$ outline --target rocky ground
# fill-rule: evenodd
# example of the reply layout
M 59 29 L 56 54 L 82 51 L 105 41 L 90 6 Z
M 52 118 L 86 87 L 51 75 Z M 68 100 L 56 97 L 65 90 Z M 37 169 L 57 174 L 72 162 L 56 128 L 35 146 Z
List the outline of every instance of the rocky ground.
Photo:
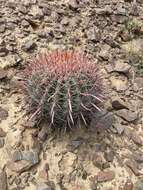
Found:
M 143 0 L 137 0 L 59 0 L 0 0 L 0 106 L 0 190 L 106 190 L 143 190 L 143 80 Z M 94 118 L 89 129 L 79 129 L 72 133 L 62 135 L 52 134 L 47 130 L 47 124 L 43 123 L 38 127 L 33 127 L 35 123 L 27 121 L 23 104 L 23 96 L 18 88 L 17 75 L 29 59 L 38 53 L 47 50 L 64 49 L 66 48 L 83 50 L 96 61 L 99 66 L 103 76 L 106 89 L 106 94 L 107 100 L 105 104 L 106 113 L 96 122 Z

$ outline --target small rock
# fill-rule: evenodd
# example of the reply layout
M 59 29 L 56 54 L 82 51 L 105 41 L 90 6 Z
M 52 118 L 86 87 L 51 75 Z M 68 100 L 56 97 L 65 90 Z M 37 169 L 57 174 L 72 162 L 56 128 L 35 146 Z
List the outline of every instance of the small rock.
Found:
M 134 131 L 132 131 L 131 136 L 131 138 L 135 144 L 140 145 L 140 146 L 143 145 L 143 142 L 140 136 Z
M 129 167 L 136 176 L 139 176 L 140 174 L 139 170 L 138 172 L 138 167 L 136 162 L 132 160 L 127 160 L 125 163 L 127 167 Z
M 113 10 L 112 9 L 109 5 L 106 5 L 105 8 L 96 8 L 95 10 L 96 14 L 103 15 L 108 15 L 112 14 Z
M 6 136 L 6 132 L 1 128 L 0 129 L 0 137 L 5 137 Z
M 112 162 L 114 159 L 115 153 L 112 151 L 106 151 L 104 154 L 105 159 L 109 162 Z
M 4 138 L 0 138 L 0 148 L 4 147 L 5 142 Z
M 42 10 L 44 15 L 49 16 L 51 15 L 51 11 L 50 7 L 47 7 L 44 5 Z M 46 3 L 46 5 L 47 5 L 47 4 Z
M 48 126 L 43 126 L 41 130 L 38 135 L 38 137 L 41 141 L 45 141 L 47 139 L 48 133 Z
M 133 122 L 133 121 L 137 120 L 138 116 L 137 113 L 131 111 L 129 110 L 123 109 L 116 112 L 116 114 L 122 118 L 129 122 Z
M 103 170 L 105 162 L 106 162 L 104 158 L 99 154 L 94 154 L 92 160 L 93 165 L 98 168 L 102 170 Z
M 135 39 L 126 43 L 122 45 L 123 51 L 124 49 L 127 53 L 136 54 L 134 55 L 139 55 L 143 53 L 143 39 L 139 38 L 137 39 Z
M 48 172 L 44 169 L 42 170 L 40 170 L 39 173 L 38 177 L 43 179 L 44 180 L 48 180 Z
M 115 76 L 111 76 L 113 77 L 110 77 L 111 84 L 113 88 L 117 90 L 117 92 L 126 91 L 128 88 L 128 81 L 126 77 L 121 78 L 123 79 L 117 78 Z
M 97 181 L 99 182 L 103 182 L 112 181 L 115 177 L 115 175 L 114 171 L 102 171 L 104 172 L 99 172 L 96 177 Z
M 2 57 L 7 55 L 8 54 L 8 50 L 5 45 L 4 43 L 4 45 L 0 45 L 0 56 Z
M 12 67 L 18 65 L 22 60 L 22 58 L 17 54 L 13 55 L 8 55 L 6 58 L 0 59 L 0 62 L 1 68 L 4 68 L 2 69 Z
M 125 184 L 123 190 L 133 190 L 133 185 L 132 181 L 128 179 Z
M 24 19 L 23 21 L 22 19 L 21 25 L 24 27 L 29 27 L 30 23 L 29 25 L 29 22 Z
M 45 29 L 47 30 L 39 30 L 38 32 L 38 36 L 41 38 L 45 38 L 49 41 L 51 41 L 52 40 L 54 36 L 53 31 L 49 29 L 50 30 Z
M 69 24 L 69 20 L 68 17 L 64 17 L 61 22 L 61 24 L 67 26 Z
M 33 120 L 29 120 L 24 122 L 22 125 L 25 127 L 30 128 L 34 128 L 36 126 L 37 122 L 34 118 Z
M 0 108 L 0 122 L 2 120 L 6 120 L 8 116 L 8 111 L 1 107 Z
M 128 108 L 127 103 L 126 105 L 126 101 L 125 103 L 122 99 L 119 99 L 121 98 L 117 96 L 112 98 L 111 97 L 112 107 L 116 109 L 116 110 L 125 109 L 123 108 Z
M 29 40 L 25 42 L 22 46 L 22 50 L 26 52 L 30 52 L 34 50 L 37 46 L 35 42 L 33 40 Z
M 19 161 L 15 162 L 11 161 L 7 162 L 7 168 L 14 172 L 19 173 L 26 171 L 32 167 L 32 163 L 29 162 L 24 160 Z
M 106 112 L 108 113 L 106 113 L 102 112 L 104 113 L 100 113 L 99 115 L 99 117 L 96 113 L 95 116 L 92 117 L 91 123 L 90 125 L 92 128 L 99 129 L 99 131 L 110 129 L 110 128 L 113 124 L 115 120 L 114 115 L 111 113 Z
M 101 51 L 100 51 L 98 56 L 104 60 L 107 61 L 109 59 L 109 55 L 110 47 L 109 45 L 104 45 L 101 49 Z
M 71 144 L 70 142 L 67 147 L 69 149 L 67 150 L 73 151 L 79 147 L 83 142 L 84 139 L 82 137 L 78 137 L 78 138 L 72 141 L 71 140 Z
M 128 63 L 126 63 L 122 60 L 118 60 L 115 62 L 114 71 L 124 73 L 128 73 L 131 67 Z
M 105 67 L 108 73 L 110 73 L 114 71 L 114 69 L 112 65 L 106 65 Z
M 68 2 L 69 8 L 73 10 L 77 10 L 78 9 L 78 5 L 77 0 L 71 0 L 73 1 L 69 0 Z
M 117 14 L 120 15 L 126 15 L 126 11 L 127 12 L 125 8 L 122 7 L 122 5 L 120 6 L 118 6 L 117 10 Z
M 8 190 L 7 185 L 7 175 L 5 171 L 0 170 L 0 190 Z
M 25 160 L 30 162 L 34 165 L 38 163 L 39 161 L 39 156 L 37 152 L 31 151 L 22 151 L 24 152 L 19 151 L 15 151 L 13 155 L 14 155 L 15 158 L 14 162 L 15 161 Z
M 7 76 L 7 71 L 3 70 L 5 69 L 0 68 L 0 80 L 6 78 Z
M 6 27 L 5 24 L 1 24 L 3 25 L 0 24 L 0 34 L 1 33 L 5 32 Z
M 139 15 L 139 11 L 138 6 L 136 1 L 135 0 L 132 4 L 132 5 L 131 9 L 130 14 L 134 16 L 138 16 Z
M 143 152 L 139 151 L 137 151 L 133 153 L 133 157 L 135 160 L 136 161 L 140 163 L 142 163 L 143 161 Z
M 37 190 L 53 190 L 49 185 L 45 183 L 42 183 L 37 186 Z
M 87 32 L 87 36 L 88 40 L 90 40 L 94 42 L 99 42 L 101 38 L 101 34 L 99 30 L 95 28 L 89 28 Z

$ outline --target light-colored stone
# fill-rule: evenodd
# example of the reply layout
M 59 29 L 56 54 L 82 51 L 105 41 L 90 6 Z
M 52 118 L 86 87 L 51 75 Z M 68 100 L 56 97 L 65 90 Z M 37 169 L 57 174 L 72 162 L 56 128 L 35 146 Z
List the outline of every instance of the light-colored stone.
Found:
M 123 79 L 117 78 L 113 76 L 111 77 L 110 78 L 111 84 L 113 88 L 117 90 L 118 92 L 127 90 L 128 88 L 128 82 L 127 78 L 124 77 Z
M 65 154 L 59 163 L 59 168 L 60 166 L 61 171 L 66 172 L 66 174 L 70 174 L 73 170 L 73 168 L 75 164 L 75 162 L 77 158 L 76 154 L 69 152 Z
M 125 60 L 118 60 L 115 62 L 115 66 L 113 70 L 117 72 L 126 73 L 128 73 L 131 67 L 132 66 L 127 63 L 123 61 Z
M 123 50 L 128 53 L 135 54 L 142 54 L 143 52 L 143 39 L 137 38 L 139 39 L 135 39 L 122 45 Z
M 11 161 L 7 162 L 7 168 L 14 172 L 19 173 L 26 171 L 32 167 L 32 163 L 29 162 L 24 160 L 19 161 L 15 162 Z

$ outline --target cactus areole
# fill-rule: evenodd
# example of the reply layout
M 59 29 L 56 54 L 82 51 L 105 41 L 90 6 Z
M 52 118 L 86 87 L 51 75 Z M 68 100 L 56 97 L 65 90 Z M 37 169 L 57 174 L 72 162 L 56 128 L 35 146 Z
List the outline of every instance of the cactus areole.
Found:
M 87 58 L 87 56 L 80 52 L 74 51 L 68 51 L 55 51 L 51 53 L 44 53 L 33 59 L 26 67 L 23 72 L 22 77 L 24 83 L 23 88 L 29 110 L 31 114 L 30 118 L 36 118 L 40 120 L 47 119 L 52 126 L 58 128 L 71 129 L 75 126 L 83 122 L 86 126 L 92 113 L 94 113 L 100 110 L 99 106 L 102 101 L 102 85 L 98 70 L 96 64 Z

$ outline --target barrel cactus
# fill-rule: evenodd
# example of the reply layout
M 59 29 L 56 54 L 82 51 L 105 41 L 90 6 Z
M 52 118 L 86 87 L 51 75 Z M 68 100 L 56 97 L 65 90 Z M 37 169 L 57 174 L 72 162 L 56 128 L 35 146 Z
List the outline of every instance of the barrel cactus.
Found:
M 86 55 L 80 52 L 63 50 L 64 51 L 55 51 L 51 53 L 44 53 L 33 59 L 25 68 L 22 75 L 24 85 L 23 89 L 26 97 L 28 108 L 32 114 L 31 119 L 36 118 L 41 120 L 46 119 L 52 126 L 56 128 L 67 129 L 71 129 L 76 126 L 82 122 L 87 125 L 90 119 L 92 114 L 98 111 L 102 110 L 99 108 L 102 101 L 102 84 L 96 64 L 88 59 Z

